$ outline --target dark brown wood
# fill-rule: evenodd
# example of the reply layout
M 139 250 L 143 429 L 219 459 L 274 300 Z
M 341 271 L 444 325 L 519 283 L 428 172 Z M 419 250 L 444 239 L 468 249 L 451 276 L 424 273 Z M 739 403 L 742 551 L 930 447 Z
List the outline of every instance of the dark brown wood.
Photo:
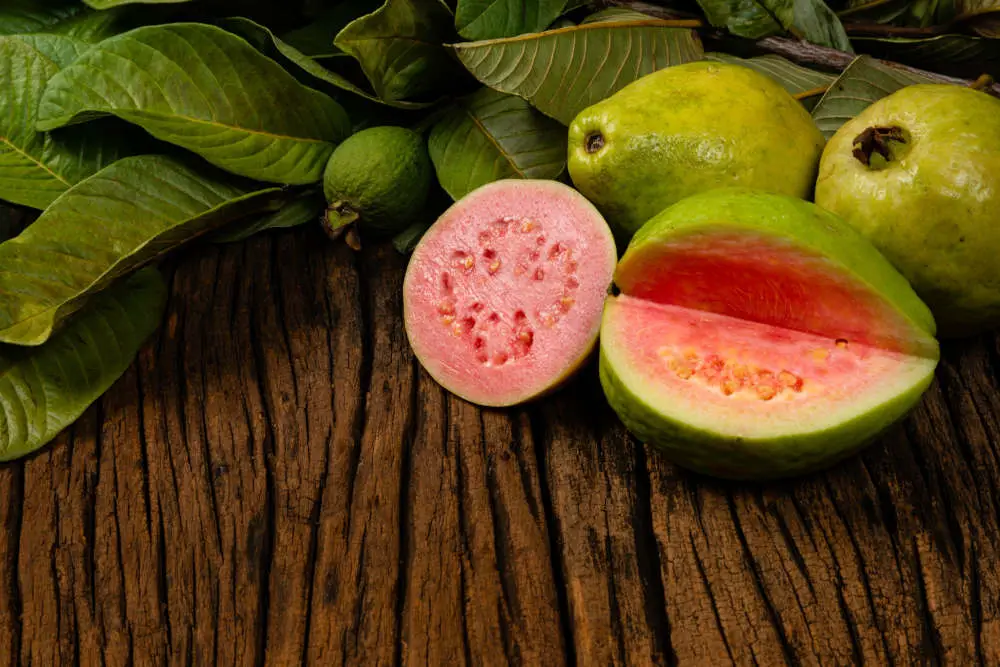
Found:
M 561 392 L 537 404 L 509 411 L 480 410 L 443 392 L 412 359 L 401 323 L 400 287 L 405 260 L 387 248 L 367 248 L 359 255 L 308 229 L 252 239 L 236 246 L 193 248 L 172 268 L 172 297 L 163 327 L 109 394 L 51 446 L 29 459 L 0 468 L 0 661 L 2 665 L 428 665 L 1000 664 L 1000 349 L 996 335 L 946 344 L 937 382 L 911 417 L 863 454 L 820 475 L 768 485 L 723 483 L 686 473 L 628 437 L 602 400 L 593 364 Z

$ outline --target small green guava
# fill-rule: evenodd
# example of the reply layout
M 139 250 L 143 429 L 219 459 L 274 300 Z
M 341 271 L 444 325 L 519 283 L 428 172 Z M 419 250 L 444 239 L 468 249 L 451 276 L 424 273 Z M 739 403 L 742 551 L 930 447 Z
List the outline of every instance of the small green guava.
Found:
M 602 211 L 623 246 L 640 226 L 670 204 L 697 193 L 724 186 L 744 186 L 802 198 L 811 196 L 824 139 L 806 109 L 775 81 L 746 67 L 714 62 L 695 62 L 659 70 L 632 83 L 610 97 L 582 111 L 571 124 L 569 134 L 568 169 L 575 186 Z
M 942 83 L 906 87 L 876 102 L 840 128 L 823 153 L 816 190 L 816 203 L 844 218 L 878 247 L 909 281 L 933 311 L 942 337 L 971 335 L 1000 325 L 1000 110 L 1000 101 L 976 90 Z
M 341 143 L 330 157 L 324 176 L 324 192 L 329 206 L 324 217 L 324 227 L 331 236 L 336 237 L 348 226 L 356 223 L 364 235 L 387 237 L 402 231 L 424 207 L 432 181 L 433 169 L 423 137 L 412 130 L 393 126 L 379 126 L 360 131 Z

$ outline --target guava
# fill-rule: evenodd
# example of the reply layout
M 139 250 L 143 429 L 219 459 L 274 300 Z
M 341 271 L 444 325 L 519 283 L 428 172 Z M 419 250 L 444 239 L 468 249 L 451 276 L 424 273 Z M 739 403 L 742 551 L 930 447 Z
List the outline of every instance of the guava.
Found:
M 813 204 L 790 197 L 741 188 L 726 188 L 689 197 L 655 216 L 634 237 L 614 276 L 620 294 L 608 299 L 601 328 L 600 377 L 608 401 L 631 431 L 684 467 L 719 477 L 757 480 L 784 477 L 824 468 L 860 449 L 910 410 L 931 382 L 939 356 L 933 316 L 908 283 L 872 245 L 846 223 Z
M 975 334 L 1000 325 L 1000 129 L 1000 101 L 978 90 L 943 84 L 908 86 L 872 104 L 855 118 L 842 125 L 823 152 L 816 190 L 816 203 L 842 217 L 872 241 L 908 279 L 933 312 L 943 337 Z
M 662 69 L 637 80 L 610 97 L 582 111 L 571 124 L 569 134 L 568 169 L 575 186 L 602 211 L 623 247 L 638 227 L 669 205 L 701 191 L 728 186 L 744 186 L 804 198 L 811 196 L 824 139 L 806 109 L 775 81 L 744 66 L 710 62 L 696 62 Z
M 408 264 L 403 287 L 404 322 L 412 351 L 429 374 L 446 389 L 473 403 L 486 406 L 508 406 L 531 400 L 559 386 L 588 358 L 596 343 L 603 305 L 609 289 L 617 257 L 613 237 L 601 214 L 576 190 L 555 181 L 509 179 L 481 186 L 451 206 L 428 230 L 417 245 Z
M 422 210 L 426 202 L 433 177 L 433 169 L 423 136 L 409 129 L 392 126 L 378 126 L 359 131 L 340 144 L 331 155 L 324 173 L 324 192 L 329 206 L 324 217 L 324 227 L 332 237 L 338 236 L 350 225 L 357 224 L 362 235 L 378 238 L 389 237 L 405 229 Z

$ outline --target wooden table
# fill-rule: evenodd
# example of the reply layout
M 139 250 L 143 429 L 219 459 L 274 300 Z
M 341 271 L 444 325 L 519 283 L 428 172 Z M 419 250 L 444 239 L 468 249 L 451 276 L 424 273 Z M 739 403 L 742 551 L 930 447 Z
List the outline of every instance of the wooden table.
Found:
M 174 265 L 170 306 L 163 328 L 116 387 L 71 430 L 30 460 L 0 468 L 0 662 L 7 664 L 207 665 L 562 664 L 913 664 L 1000 665 L 1000 349 L 994 335 L 946 346 L 937 382 L 912 416 L 872 449 L 825 474 L 769 486 L 722 483 L 685 473 L 630 439 L 602 401 L 593 366 L 568 388 L 541 404 L 506 412 L 479 410 L 444 393 L 414 362 L 401 325 L 399 296 L 404 259 L 383 247 L 357 254 L 324 242 L 316 229 L 254 238 L 237 246 L 195 248 Z

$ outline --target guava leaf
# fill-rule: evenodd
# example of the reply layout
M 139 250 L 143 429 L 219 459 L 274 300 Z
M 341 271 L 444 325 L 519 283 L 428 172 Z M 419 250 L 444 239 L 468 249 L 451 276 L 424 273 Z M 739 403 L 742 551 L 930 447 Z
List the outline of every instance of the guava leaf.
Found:
M 852 52 L 851 43 L 838 17 L 823 0 L 697 0 L 712 26 L 725 28 L 734 35 L 755 39 L 782 32 L 787 32 L 813 43 Z
M 250 43 L 267 56 L 281 63 L 291 72 L 300 71 L 317 80 L 325 82 L 370 101 L 403 109 L 419 109 L 428 107 L 430 103 L 384 100 L 356 85 L 347 78 L 326 68 L 315 59 L 306 55 L 277 37 L 267 28 L 245 18 L 236 17 L 226 20 L 226 27 L 246 38 Z M 302 77 L 296 77 L 309 85 Z
M 928 78 L 903 70 L 891 67 L 869 56 L 860 56 L 850 64 L 831 86 L 812 112 L 813 118 L 819 128 L 827 138 L 831 138 L 841 126 L 876 101 L 906 86 L 933 82 Z
M 119 133 L 102 133 L 100 128 L 78 128 L 53 134 L 43 134 L 35 130 L 35 112 L 48 81 L 89 47 L 83 42 L 59 35 L 35 34 L 0 36 L 0 79 L 6 84 L 0 96 L 0 199 L 35 208 L 43 209 L 68 188 L 124 155 L 130 155 L 132 147 Z
M 193 1 L 191 0 L 82 0 L 87 5 L 98 10 L 105 10 L 121 6 L 135 4 L 179 4 Z
M 455 24 L 459 34 L 468 40 L 481 40 L 515 36 L 525 33 L 542 31 L 561 15 L 567 0 L 458 0 L 455 18 Z
M 315 57 L 344 53 L 334 45 L 334 37 L 352 21 L 364 15 L 372 13 L 381 6 L 380 0 L 344 0 L 318 15 L 313 22 L 303 27 L 285 33 L 280 36 L 282 41 L 306 55 Z
M 141 156 L 122 159 L 68 190 L 20 235 L 0 245 L 0 342 L 22 345 L 42 345 L 68 316 L 78 309 L 90 295 L 108 286 L 115 280 L 180 245 L 244 215 L 269 208 L 279 196 L 280 188 L 253 189 L 231 185 L 225 175 L 205 169 L 197 171 L 175 160 L 158 156 Z
M 388 101 L 396 101 L 436 95 L 451 88 L 459 71 L 443 43 L 453 39 L 452 15 L 439 0 L 387 0 L 381 8 L 348 24 L 336 37 L 334 45 L 357 59 L 379 98 Z
M 48 443 L 61 431 L 71 424 L 127 370 L 143 343 L 160 324 L 166 302 L 166 286 L 156 270 L 149 267 L 118 285 L 95 296 L 82 311 L 44 345 L 33 348 L 0 345 L 0 460 L 7 461 L 27 455 Z
M 210 241 L 217 243 L 230 243 L 240 241 L 266 230 L 290 228 L 314 222 L 318 222 L 327 205 L 326 201 L 321 190 L 303 194 L 303 195 L 288 202 L 277 211 L 266 213 L 248 220 L 240 220 L 224 227 L 212 235 Z
M 502 39 L 455 44 L 453 48 L 463 64 L 479 81 L 494 89 L 524 98 L 539 110 L 567 125 L 585 108 L 613 94 L 628 84 L 658 69 L 700 59 L 703 53 L 700 41 L 692 30 L 670 27 L 670 22 L 646 17 L 641 19 L 592 22 L 572 27 Z
M 906 38 L 854 38 L 855 44 L 868 55 L 958 77 L 973 79 L 986 72 L 1000 79 L 1000 39 L 991 39 L 967 35 L 946 34 L 927 38 L 916 39 Z
M 44 32 L 72 37 L 91 44 L 95 44 L 114 35 L 124 32 L 139 25 L 136 13 L 128 12 L 127 8 L 102 11 L 88 10 L 49 26 Z M 151 23 L 148 16 L 143 16 L 143 24 Z
M 838 14 L 842 21 L 857 21 L 879 23 L 889 23 L 905 15 L 910 11 L 911 0 L 849 0 L 845 9 L 841 10 Z
M 707 53 L 706 59 L 746 66 L 770 77 L 780 84 L 791 94 L 798 97 L 808 108 L 817 103 L 820 97 L 836 78 L 834 75 L 816 71 L 796 64 L 780 56 L 771 54 L 745 59 L 722 53 Z
M 530 178 L 555 179 L 564 171 L 567 154 L 567 132 L 564 126 L 540 114 L 521 98 L 485 88 L 459 101 L 432 129 L 427 146 L 441 186 L 456 201 L 483 184 L 506 178 Z
M 55 0 L 4 0 L 0 6 L 0 35 L 24 34 L 38 32 L 44 30 L 50 26 L 76 15 L 85 10 L 83 6 L 75 2 Z
M 39 106 L 37 128 L 44 131 L 110 114 L 139 126 L 157 138 L 196 152 L 208 161 L 235 174 L 266 181 L 289 184 L 306 184 L 318 181 L 335 144 L 351 132 L 347 114 L 333 99 L 298 82 L 276 62 L 266 57 L 241 38 L 217 27 L 189 22 L 139 28 L 101 42 L 50 79 Z

